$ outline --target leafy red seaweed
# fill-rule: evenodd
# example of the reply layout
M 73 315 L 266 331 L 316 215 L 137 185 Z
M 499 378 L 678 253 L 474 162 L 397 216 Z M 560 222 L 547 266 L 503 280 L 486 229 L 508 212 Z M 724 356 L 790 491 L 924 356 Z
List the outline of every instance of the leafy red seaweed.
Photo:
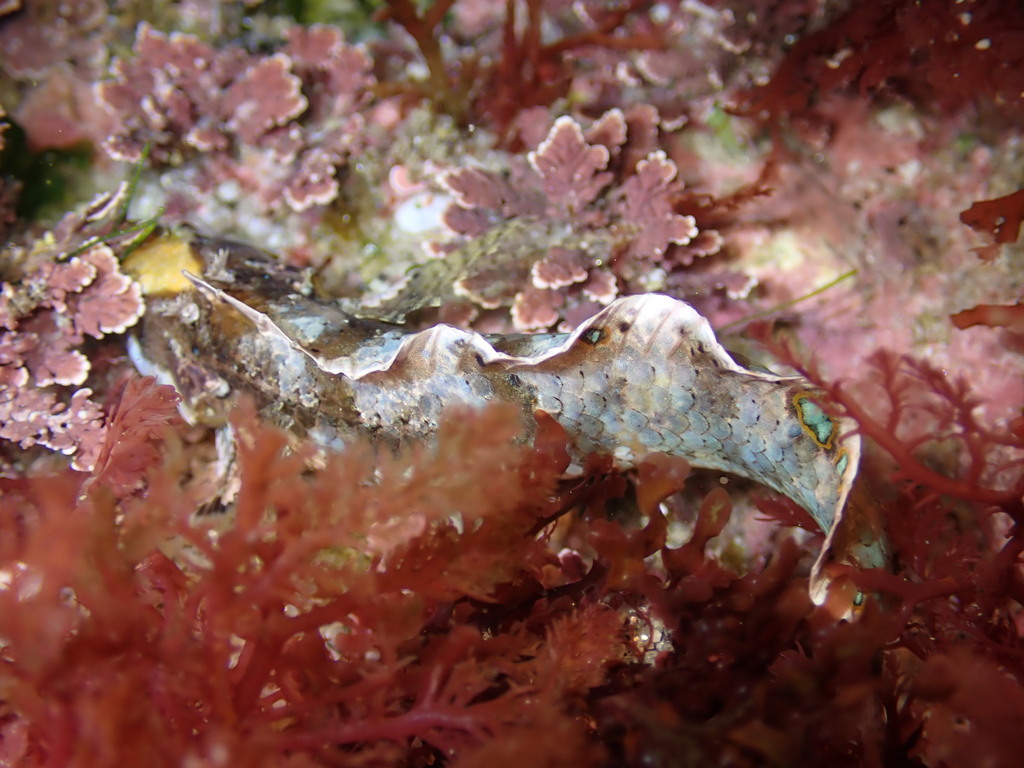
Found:
M 955 314 L 951 316 L 952 323 L 961 330 L 978 325 L 983 325 L 991 327 L 1002 327 L 1020 331 L 1024 329 L 1024 302 L 1018 302 L 1011 305 L 1002 305 L 982 304 Z
M 998 253 L 998 245 L 1015 242 L 1019 237 L 1022 220 L 1024 220 L 1024 188 L 1008 195 L 994 199 L 976 201 L 966 210 L 960 213 L 960 220 L 974 230 L 992 234 L 995 244 L 974 249 L 984 260 L 992 260 Z

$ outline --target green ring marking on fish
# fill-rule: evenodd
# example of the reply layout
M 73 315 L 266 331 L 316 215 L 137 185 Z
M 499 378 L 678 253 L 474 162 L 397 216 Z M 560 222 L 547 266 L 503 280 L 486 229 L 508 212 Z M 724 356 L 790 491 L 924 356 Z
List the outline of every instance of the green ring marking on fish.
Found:
M 799 422 L 804 429 L 815 441 L 820 446 L 828 450 L 832 448 L 836 436 L 837 426 L 821 407 L 811 399 L 807 393 L 801 392 L 793 397 L 793 402 Z

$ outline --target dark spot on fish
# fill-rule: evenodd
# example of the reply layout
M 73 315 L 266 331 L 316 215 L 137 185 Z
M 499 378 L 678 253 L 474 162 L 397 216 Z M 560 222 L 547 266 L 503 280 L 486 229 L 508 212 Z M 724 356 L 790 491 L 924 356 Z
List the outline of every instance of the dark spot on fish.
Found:
M 629 331 L 630 327 L 630 323 L 626 321 L 619 321 L 618 328 L 619 332 L 624 334 Z

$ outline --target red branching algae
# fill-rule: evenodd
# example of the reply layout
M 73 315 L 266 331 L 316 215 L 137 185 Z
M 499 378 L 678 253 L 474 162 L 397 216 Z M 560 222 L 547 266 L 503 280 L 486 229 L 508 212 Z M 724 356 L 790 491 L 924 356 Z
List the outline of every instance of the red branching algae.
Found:
M 150 473 L 161 464 L 163 439 L 166 435 L 168 426 L 180 423 L 177 407 L 180 397 L 172 386 L 157 384 L 152 377 L 133 377 L 126 382 L 118 400 L 106 421 L 106 430 L 93 469 L 92 483 L 109 488 L 115 495 L 123 496 L 142 487 Z
M 790 49 L 769 84 L 750 93 L 746 109 L 783 119 L 820 119 L 814 108 L 817 92 L 836 93 L 850 87 L 863 94 L 889 88 L 951 112 L 984 98 L 987 104 L 1019 115 L 1024 88 L 1019 45 L 1024 26 L 1020 8 L 1011 4 L 970 2 L 967 6 L 955 0 L 943 0 L 925 5 L 905 0 L 886 0 L 882 2 L 857 4 L 825 28 L 803 37 Z
M 537 601 L 529 623 L 509 622 L 509 633 L 489 640 L 474 625 L 505 626 L 508 621 L 488 608 L 498 585 L 527 577 L 550 561 L 542 541 L 526 535 L 543 509 L 559 468 L 514 440 L 519 427 L 515 411 L 497 408 L 470 419 L 454 415 L 441 429 L 437 445 L 388 460 L 356 444 L 310 474 L 310 452 L 287 453 L 284 438 L 247 420 L 237 422 L 241 489 L 232 518 L 192 519 L 188 496 L 176 484 L 186 467 L 165 464 L 146 497 L 127 497 L 116 510 L 109 491 L 124 487 L 124 479 L 109 472 L 116 454 L 104 451 L 105 462 L 83 491 L 74 475 L 9 486 L 4 495 L 0 634 L 11 675 L 5 679 L 4 749 L 14 749 L 8 734 L 25 735 L 14 760 L 108 763 L 132 755 L 169 766 L 185 755 L 231 754 L 233 759 L 271 764 L 296 751 L 329 760 L 341 750 L 397 759 L 413 738 L 449 754 L 515 729 L 520 709 L 554 709 L 607 679 L 606 666 L 559 643 L 556 657 L 531 651 L 549 634 L 587 637 L 583 648 L 605 660 L 626 652 L 615 611 L 589 600 L 579 613 L 529 588 L 513 600 Z M 162 388 L 130 384 L 114 422 L 116 451 L 135 452 L 168 417 Z M 133 691 L 147 691 L 145 711 L 130 703 Z M 471 447 L 486 475 L 464 462 Z M 98 582 L 90 575 L 97 564 L 104 574 Z

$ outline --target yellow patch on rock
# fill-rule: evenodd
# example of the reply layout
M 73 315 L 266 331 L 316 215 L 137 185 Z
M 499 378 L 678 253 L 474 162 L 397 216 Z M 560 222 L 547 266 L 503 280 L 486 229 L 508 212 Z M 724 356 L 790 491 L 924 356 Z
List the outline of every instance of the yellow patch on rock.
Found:
M 166 296 L 176 294 L 192 288 L 192 284 L 183 273 L 183 269 L 195 274 L 202 274 L 202 262 L 194 253 L 189 242 L 173 236 L 161 236 L 144 244 L 130 254 L 123 262 L 122 269 L 140 284 L 144 295 L 149 296 Z

